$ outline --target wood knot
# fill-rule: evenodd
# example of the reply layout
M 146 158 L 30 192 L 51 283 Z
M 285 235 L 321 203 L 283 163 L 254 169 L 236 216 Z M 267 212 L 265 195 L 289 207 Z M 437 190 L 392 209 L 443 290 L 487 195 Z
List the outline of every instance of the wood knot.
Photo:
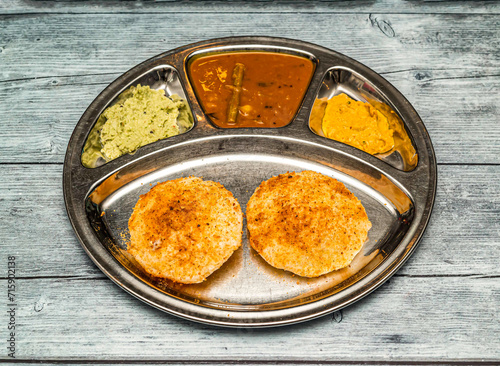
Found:
M 37 312 L 41 312 L 43 310 L 45 303 L 41 297 L 34 305 L 34 311 Z
M 370 22 L 373 27 L 377 26 L 382 33 L 386 36 L 390 38 L 395 38 L 396 34 L 389 21 L 387 20 L 380 20 L 372 15 L 370 13 L 369 18 Z
M 414 76 L 416 80 L 420 80 L 419 81 L 426 79 L 429 79 L 431 76 L 432 75 L 428 72 L 424 71 L 417 71 Z
M 343 314 L 341 310 L 339 311 L 334 312 L 332 316 L 332 320 L 338 323 L 342 322 L 343 318 Z

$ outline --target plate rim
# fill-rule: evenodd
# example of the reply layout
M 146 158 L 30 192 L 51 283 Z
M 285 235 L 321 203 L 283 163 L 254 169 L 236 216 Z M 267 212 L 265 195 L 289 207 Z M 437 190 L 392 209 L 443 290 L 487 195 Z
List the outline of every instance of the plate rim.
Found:
M 75 205 L 83 205 L 83 202 L 78 203 L 73 196 L 74 184 L 72 169 L 74 165 L 75 141 L 81 140 L 82 131 L 87 136 L 93 123 L 89 127 L 84 125 L 88 116 L 97 113 L 92 108 L 111 86 L 130 75 L 136 70 L 168 55 L 182 54 L 189 56 L 198 50 L 209 49 L 215 44 L 227 44 L 244 46 L 253 42 L 257 44 L 269 43 L 286 46 L 291 45 L 298 49 L 300 45 L 311 50 L 316 49 L 342 57 L 369 70 L 392 89 L 408 106 L 421 121 L 417 113 L 401 92 L 379 74 L 357 61 L 337 52 L 315 44 L 286 38 L 242 36 L 211 39 L 176 48 L 153 57 L 133 67 L 108 85 L 91 103 L 75 127 L 67 148 L 63 169 L 63 191 L 66 210 L 73 229 L 81 245 L 87 254 L 102 272 L 120 287 L 142 301 L 158 309 L 179 317 L 202 323 L 226 327 L 246 328 L 280 326 L 302 322 L 326 315 L 345 307 L 368 295 L 382 285 L 404 264 L 417 248 L 429 222 L 435 202 L 437 186 L 437 166 L 435 153 L 429 134 L 423 122 L 418 125 L 420 132 L 424 134 L 423 138 L 429 163 L 428 169 L 430 178 L 425 207 L 421 220 L 398 242 L 398 249 L 408 236 L 403 256 L 394 251 L 374 270 L 351 286 L 362 287 L 351 297 L 334 306 L 328 306 L 329 297 L 287 309 L 263 310 L 254 317 L 247 318 L 239 316 L 246 311 L 226 311 L 219 309 L 209 309 L 220 314 L 216 317 L 204 315 L 200 310 L 203 306 L 192 304 L 159 291 L 142 281 L 122 266 L 89 229 L 89 223 L 86 228 L 81 219 L 75 216 Z M 180 80 L 186 94 L 196 98 L 193 92 L 187 91 L 186 80 Z M 110 162 L 110 167 L 118 169 L 126 166 L 127 162 L 121 165 Z M 171 301 L 165 305 L 159 298 L 167 296 Z M 309 307 L 318 308 L 324 306 L 324 310 L 308 311 Z M 323 72 L 336 65 L 325 65 Z M 311 83 L 305 93 L 310 93 L 313 85 Z M 182 302 L 180 309 L 175 306 L 177 302 Z M 390 262 L 389 266 L 383 266 L 383 262 Z M 316 72 L 322 72 L 317 66 Z M 175 67 L 178 72 L 183 73 Z

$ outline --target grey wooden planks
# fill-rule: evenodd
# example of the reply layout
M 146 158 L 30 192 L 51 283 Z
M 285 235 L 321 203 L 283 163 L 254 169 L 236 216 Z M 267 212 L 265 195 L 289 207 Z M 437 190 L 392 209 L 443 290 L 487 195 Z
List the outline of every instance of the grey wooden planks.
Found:
M 41 1 L 12 0 L 0 2 L 0 243 L 0 257 L 15 253 L 19 268 L 20 328 L 18 361 L 56 363 L 113 363 L 144 364 L 144 358 L 155 364 L 188 365 L 204 359 L 206 364 L 302 364 L 355 364 L 472 362 L 489 361 L 491 365 L 500 359 L 499 324 L 500 293 L 498 264 L 500 236 L 500 130 L 498 121 L 500 2 L 415 2 L 411 1 L 313 2 L 275 1 L 241 2 L 208 1 L 204 2 L 169 1 L 164 3 Z M 177 319 L 144 305 L 115 286 L 95 266 L 80 248 L 65 214 L 61 186 L 62 163 L 68 139 L 79 117 L 97 94 L 118 75 L 147 58 L 177 46 L 204 39 L 239 34 L 278 35 L 310 41 L 336 50 L 365 63 L 393 83 L 414 105 L 429 130 L 440 163 L 438 191 L 433 217 L 419 248 L 394 278 L 368 297 L 334 315 L 287 328 L 253 331 L 218 329 Z M 0 277 L 0 283 L 5 289 L 5 277 Z M 5 312 L 0 319 L 5 324 Z
M 104 2 L 94 1 L 39 1 L 11 0 L 0 4 L 0 13 L 9 14 L 42 13 L 88 13 L 111 12 L 120 13 L 124 12 L 145 13 L 153 12 L 160 13 L 193 12 L 193 13 L 218 12 L 236 13 L 241 12 L 274 12 L 287 13 L 300 11 L 318 13 L 328 12 L 351 13 L 385 12 L 400 13 L 490 13 L 500 12 L 500 4 L 490 1 L 474 1 L 452 2 L 446 1 L 412 2 L 399 0 L 389 1 L 307 1 L 285 0 L 275 1 L 271 0 L 249 1 L 216 1 L 190 2 L 183 0 L 166 0 L 154 2 L 138 2 L 108 1 Z
M 419 113 L 428 129 L 436 151 L 438 163 L 500 163 L 500 128 L 498 128 L 498 112 L 497 93 L 492 92 L 500 87 L 500 77 L 455 77 L 442 70 L 407 70 L 383 75 L 391 82 L 407 97 Z M 63 162 L 68 141 L 77 122 L 89 104 L 119 73 L 85 76 L 52 77 L 0 83 L 0 112 L 4 117 L 0 134 L 6 140 L 0 147 L 0 162 L 19 163 L 44 162 Z M 467 98 L 460 96 L 465 89 L 468 94 Z M 484 93 L 484 89 L 490 89 L 492 93 Z M 445 90 L 447 98 L 441 97 Z
M 19 269 L 19 318 L 23 321 L 18 343 L 19 359 L 47 359 L 56 353 L 59 359 L 114 360 L 141 360 L 146 354 L 150 360 L 189 361 L 212 359 L 227 360 L 333 360 L 415 360 L 438 361 L 445 355 L 451 359 L 494 359 L 500 357 L 497 333 L 500 286 L 497 259 L 499 255 L 499 228 L 498 215 L 500 166 L 443 166 L 439 168 L 440 184 L 433 218 L 419 249 L 393 279 L 368 297 L 332 316 L 283 329 L 252 331 L 219 329 L 196 324 L 166 315 L 143 304 L 121 290 L 97 270 L 78 245 L 65 216 L 60 185 L 61 165 L 7 166 L 0 166 L 0 202 L 1 232 L 0 256 L 15 255 Z M 468 218 L 462 218 L 465 210 Z
M 498 309 L 500 305 L 500 283 L 497 278 L 444 277 L 416 278 L 397 277 L 391 280 L 369 296 L 336 314 L 285 328 L 250 330 L 216 328 L 175 318 L 152 308 L 127 294 L 108 280 L 48 279 L 18 280 L 18 317 L 20 324 L 18 336 L 18 359 L 44 359 L 56 354 L 58 359 L 115 360 L 131 360 L 154 359 L 176 361 L 215 360 L 306 360 L 310 361 L 331 360 L 373 361 L 378 360 L 425 360 L 438 361 L 445 357 L 451 360 L 480 358 L 487 361 L 500 357 L 500 341 L 498 337 Z
M 499 276 L 498 259 L 500 255 L 500 223 L 498 219 L 500 203 L 500 166 L 440 166 L 438 171 L 439 181 L 435 208 L 428 228 L 417 251 L 397 274 L 398 276 L 417 277 L 440 276 L 473 277 Z M 58 165 L 0 165 L 0 231 L 0 255 L 15 255 L 20 262 L 20 276 L 32 278 L 41 277 L 72 277 L 89 278 L 104 277 L 86 255 L 75 237 L 65 211 L 61 186 L 62 166 Z M 53 249 L 58 249 L 55 256 Z
M 40 366 L 57 365 L 65 362 L 75 366 L 84 365 L 89 365 L 89 363 L 94 366 L 124 365 L 123 364 L 134 366 L 154 365 L 163 366 L 186 366 L 199 365 L 201 364 L 205 366 L 241 365 L 248 366 L 274 366 L 278 365 L 283 366 L 292 366 L 303 365 L 305 362 L 297 361 L 287 361 L 278 363 L 274 361 L 253 361 L 229 360 L 215 361 L 211 360 L 195 361 L 189 361 L 179 360 L 171 362 L 170 360 L 143 360 L 122 362 L 122 360 L 88 361 L 76 361 L 72 360 L 70 362 L 58 359 L 56 360 L 45 360 L 42 362 L 36 362 L 36 364 Z M 329 366 L 333 365 L 338 366 L 355 366 L 380 365 L 380 362 L 369 363 L 371 362 L 357 361 L 353 362 L 346 360 L 344 361 L 324 361 L 308 362 L 307 366 Z M 25 366 L 34 364 L 26 361 L 24 362 L 16 362 L 16 365 Z M 411 362 L 398 362 L 397 365 L 415 365 Z
M 210 38 L 239 35 L 268 35 L 295 38 L 316 43 L 346 54 L 382 73 L 413 69 L 435 69 L 452 71 L 459 69 L 488 75 L 497 74 L 500 57 L 498 51 L 500 18 L 494 14 L 434 14 L 423 16 L 416 14 L 323 14 L 295 13 L 284 15 L 273 13 L 250 17 L 246 14 L 226 14 L 210 13 L 193 15 L 188 13 L 164 14 L 57 14 L 32 14 L 12 17 L 6 16 L 2 19 L 3 33 L 0 56 L 3 67 L 0 71 L 0 80 L 12 80 L 45 76 L 70 75 L 124 71 L 134 65 L 161 52 L 186 44 Z
M 57 365 L 65 362 L 75 366 L 84 365 L 89 365 L 89 363 L 94 366 L 124 365 L 123 364 L 134 366 L 154 365 L 161 366 L 189 366 L 193 365 L 216 366 L 228 365 L 261 366 L 272 365 L 289 366 L 303 365 L 305 362 L 297 361 L 287 361 L 278 363 L 274 361 L 257 361 L 226 360 L 216 361 L 212 360 L 196 361 L 191 361 L 179 360 L 175 361 L 165 360 L 146 360 L 142 359 L 137 361 L 129 361 L 125 362 L 121 360 L 90 361 L 74 361 L 68 362 L 68 360 L 63 361 L 59 359 L 48 360 L 46 359 L 41 362 L 36 361 L 36 364 L 40 366 Z M 346 360 L 344 361 L 324 361 L 308 362 L 307 366 L 326 366 L 330 365 L 341 366 L 366 366 L 373 363 L 363 361 L 353 362 Z M 16 362 L 16 365 L 25 366 L 34 364 L 30 362 L 24 362 Z M 397 365 L 414 365 L 414 363 L 408 362 L 398 362 Z M 375 362 L 374 365 L 380 365 L 380 362 Z
M 86 107 L 108 83 L 134 65 L 154 55 L 180 45 L 208 38 L 238 34 L 270 34 L 297 38 L 317 43 L 344 53 L 364 63 L 386 77 L 407 97 L 421 115 L 435 145 L 439 163 L 500 164 L 500 134 L 497 97 L 500 83 L 499 65 L 500 16 L 475 14 L 469 16 L 433 14 L 424 17 L 412 14 L 361 15 L 357 14 L 291 14 L 277 22 L 277 14 L 265 14 L 254 20 L 243 14 L 226 15 L 206 14 L 194 16 L 183 13 L 178 15 L 164 14 L 97 14 L 65 14 L 33 15 L 7 18 L 2 21 L 4 31 L 0 51 L 0 112 L 3 117 L 0 135 L 7 143 L 0 145 L 0 162 L 20 163 L 43 162 L 62 162 L 71 131 Z M 207 27 L 202 29 L 196 26 L 201 15 Z

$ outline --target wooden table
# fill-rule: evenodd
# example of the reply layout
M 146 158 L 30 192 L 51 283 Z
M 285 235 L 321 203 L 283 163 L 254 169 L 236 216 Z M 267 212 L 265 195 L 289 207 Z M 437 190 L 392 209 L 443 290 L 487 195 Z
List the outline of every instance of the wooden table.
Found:
M 2 297 L 0 304 L 0 363 L 85 364 L 155 364 L 186 365 L 202 361 L 207 365 L 333 364 L 340 365 L 500 363 L 500 97 L 500 2 L 421 3 L 412 1 L 314 2 L 186 2 L 168 1 L 163 3 L 40 1 L 8 0 L 0 3 L 0 221 L 0 258 Z M 222 329 L 193 323 L 157 311 L 124 292 L 101 273 L 80 247 L 66 215 L 62 193 L 62 166 L 66 147 L 73 128 L 88 105 L 112 80 L 139 62 L 164 51 L 196 41 L 230 35 L 264 35 L 288 37 L 316 43 L 348 55 L 382 74 L 409 99 L 427 126 L 436 151 L 438 163 L 438 188 L 433 217 L 417 251 L 395 276 L 370 296 L 332 315 L 297 325 L 273 329 L 251 330 Z M 8 357 L 9 336 L 8 255 L 16 258 L 15 359 Z

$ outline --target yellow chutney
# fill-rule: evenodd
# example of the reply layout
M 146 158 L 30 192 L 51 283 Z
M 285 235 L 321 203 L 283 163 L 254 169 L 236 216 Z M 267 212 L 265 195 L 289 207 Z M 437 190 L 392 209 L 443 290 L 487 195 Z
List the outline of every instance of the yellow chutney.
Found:
M 322 122 L 322 131 L 326 137 L 352 146 L 371 154 L 377 154 L 386 152 L 392 149 L 394 145 L 393 131 L 390 127 L 387 118 L 372 105 L 352 99 L 345 94 L 340 94 L 327 101 L 327 104 Z

